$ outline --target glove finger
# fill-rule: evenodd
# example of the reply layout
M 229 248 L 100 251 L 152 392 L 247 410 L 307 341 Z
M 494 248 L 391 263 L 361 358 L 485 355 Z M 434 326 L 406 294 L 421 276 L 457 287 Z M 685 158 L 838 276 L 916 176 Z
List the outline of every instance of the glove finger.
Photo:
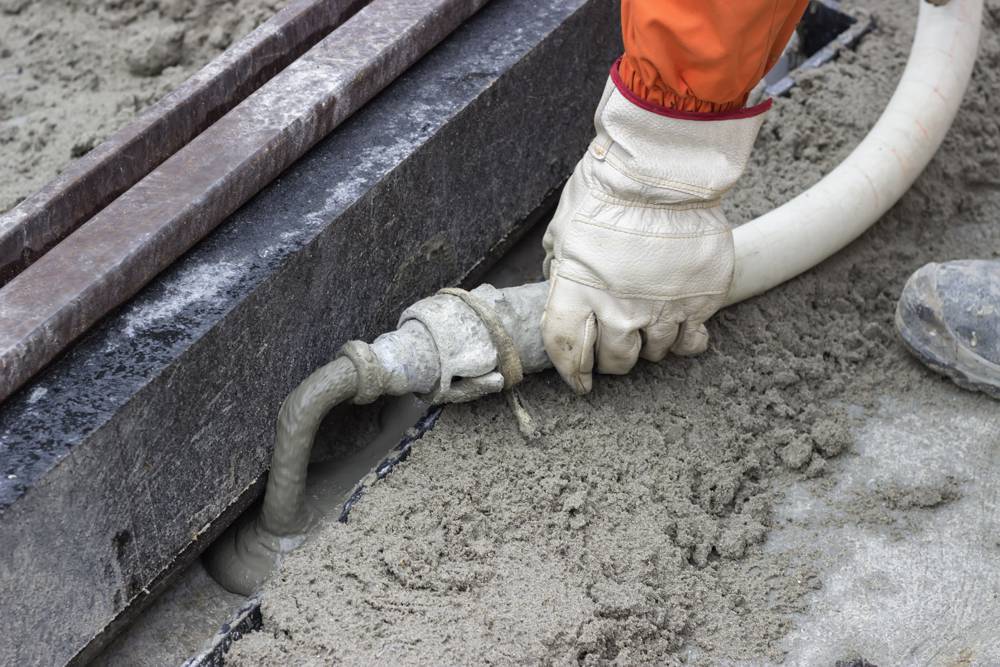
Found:
M 597 335 L 596 315 L 589 311 L 561 311 L 547 307 L 542 320 L 542 336 L 545 349 L 554 366 L 566 383 L 578 394 L 588 393 L 592 387 L 592 374 L 594 363 L 594 346 Z
M 706 328 L 703 323 L 692 321 L 686 321 L 680 325 L 680 329 L 676 340 L 671 347 L 671 351 L 675 354 L 683 356 L 699 354 L 707 349 L 708 341 L 708 333 Z
M 611 326 L 599 320 L 596 350 L 597 369 L 599 373 L 623 375 L 628 373 L 633 367 L 637 361 L 641 345 L 641 338 L 638 330 Z
M 550 279 L 551 264 L 554 253 L 554 232 L 551 225 L 546 230 L 544 235 L 542 244 L 545 252 L 545 256 L 543 262 L 543 275 L 545 279 Z
M 654 324 L 643 330 L 644 342 L 639 355 L 644 359 L 654 362 L 658 362 L 663 360 L 676 340 L 678 335 L 679 327 L 678 323 L 673 321 L 662 321 Z

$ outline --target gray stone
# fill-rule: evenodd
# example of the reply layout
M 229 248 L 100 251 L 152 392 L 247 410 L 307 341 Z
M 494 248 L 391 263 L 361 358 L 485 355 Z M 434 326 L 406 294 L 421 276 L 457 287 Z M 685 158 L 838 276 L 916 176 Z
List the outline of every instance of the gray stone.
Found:
M 797 436 L 788 444 L 780 450 L 779 454 L 782 461 L 788 468 L 795 469 L 800 469 L 808 463 L 812 454 L 812 444 L 809 439 L 803 436 Z
M 403 307 L 444 285 L 460 283 L 491 248 L 520 233 L 520 222 L 562 183 L 590 139 L 592 115 L 609 66 L 620 50 L 616 29 L 617 5 L 609 0 L 512 0 L 489 5 L 122 308 L 107 318 L 0 408 L 0 613 L 7 621 L 0 663 L 52 664 L 89 656 L 179 568 L 188 563 L 256 496 L 271 453 L 274 419 L 283 396 L 349 338 L 369 339 L 392 326 Z
M 130 51 L 125 60 L 130 73 L 136 76 L 151 77 L 160 75 L 166 68 L 174 66 L 181 62 L 183 55 L 182 47 L 185 39 L 185 29 L 181 26 L 175 26 L 156 35 L 151 39 L 146 36 L 141 36 L 130 43 Z

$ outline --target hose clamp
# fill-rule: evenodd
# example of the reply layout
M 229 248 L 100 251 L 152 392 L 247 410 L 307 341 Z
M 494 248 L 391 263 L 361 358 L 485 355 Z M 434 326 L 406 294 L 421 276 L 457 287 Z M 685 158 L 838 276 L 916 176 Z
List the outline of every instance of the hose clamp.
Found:
M 352 403 L 361 405 L 371 403 L 378 399 L 384 392 L 387 384 L 387 374 L 371 347 L 368 343 L 358 340 L 352 340 L 344 344 L 339 351 L 339 355 L 347 357 L 354 365 L 358 378 L 358 386 L 357 391 L 352 399 Z

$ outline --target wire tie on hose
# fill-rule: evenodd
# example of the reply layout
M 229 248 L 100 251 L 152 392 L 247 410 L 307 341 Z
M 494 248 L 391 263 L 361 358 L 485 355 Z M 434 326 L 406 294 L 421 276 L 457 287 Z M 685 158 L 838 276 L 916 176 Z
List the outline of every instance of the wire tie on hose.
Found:
M 453 296 L 463 301 L 479 318 L 485 327 L 497 351 L 497 368 L 504 380 L 504 392 L 509 406 L 517 422 L 520 433 L 528 440 L 533 440 L 540 434 L 516 386 L 524 378 L 523 367 L 515 343 L 493 308 L 467 290 L 450 287 L 441 289 L 438 293 Z
M 347 357 L 354 365 L 358 377 L 357 390 L 351 402 L 360 405 L 372 403 L 382 395 L 386 386 L 386 372 L 367 342 L 356 340 L 346 342 L 340 349 L 338 355 Z

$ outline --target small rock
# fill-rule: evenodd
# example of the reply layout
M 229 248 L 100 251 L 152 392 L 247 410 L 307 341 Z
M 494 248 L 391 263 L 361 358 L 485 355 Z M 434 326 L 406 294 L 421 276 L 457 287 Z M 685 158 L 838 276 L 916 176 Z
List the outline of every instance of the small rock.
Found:
M 817 449 L 827 458 L 837 456 L 847 449 L 851 442 L 850 432 L 844 423 L 830 419 L 821 419 L 814 424 L 811 430 L 811 436 Z
M 664 426 L 662 433 L 663 438 L 666 443 L 675 443 L 683 440 L 685 433 L 685 428 L 680 424 L 672 423 Z
M 70 157 L 75 159 L 84 155 L 94 148 L 97 142 L 96 136 L 80 137 L 72 146 L 70 152 Z
M 754 435 L 759 435 L 765 432 L 769 423 L 768 419 L 764 415 L 742 414 L 737 417 L 737 423 L 738 427 L 747 433 Z
M 775 445 L 780 446 L 789 444 L 796 437 L 796 432 L 792 429 L 787 427 L 772 431 L 769 437 Z
M 742 558 L 745 554 L 748 543 L 746 532 L 739 525 L 732 525 L 724 528 L 716 541 L 715 549 L 722 558 L 733 560 Z
M 802 436 L 798 436 L 780 451 L 779 455 L 785 466 L 791 469 L 800 469 L 808 463 L 812 454 L 812 444 L 808 438 Z
M 773 377 L 774 384 L 780 387 L 785 387 L 790 386 L 800 381 L 799 375 L 790 370 L 783 370 L 776 373 Z
M 666 442 L 665 434 L 661 432 L 653 426 L 649 424 L 641 424 L 636 426 L 632 434 L 636 444 L 646 446 L 655 449 L 661 449 L 665 446 Z
M 707 565 L 712 549 L 712 544 L 700 543 L 694 546 L 689 557 L 689 562 L 690 562 L 697 567 L 702 568 Z
M 30 4 L 31 0 L 0 0 L 0 13 L 11 15 L 17 15 L 22 11 Z
M 961 489 L 958 480 L 950 476 L 946 476 L 940 481 L 932 483 L 924 483 L 911 486 L 889 483 L 881 485 L 879 493 L 886 505 L 895 510 L 930 509 L 949 503 L 961 497 Z
M 715 547 L 720 556 L 727 559 L 735 560 L 743 557 L 746 551 L 747 543 L 744 535 L 739 530 L 727 530 L 722 533 Z
M 568 495 L 564 500 L 562 506 L 562 510 L 568 512 L 575 512 L 579 510 L 584 506 L 586 498 L 586 491 L 577 491 Z
M 166 68 L 179 64 L 182 60 L 185 31 L 181 26 L 174 26 L 158 32 L 151 38 L 145 35 L 141 35 L 130 41 L 130 52 L 126 59 L 129 70 L 133 75 L 147 77 L 159 76 Z
M 731 374 L 728 373 L 723 375 L 719 384 L 720 390 L 725 394 L 730 395 L 736 393 L 738 389 L 738 384 Z
M 804 473 L 807 478 L 811 479 L 824 475 L 826 470 L 826 460 L 821 456 L 817 454 L 814 454 L 811 459 Z
M 217 25 L 213 27 L 208 36 L 208 43 L 212 46 L 218 49 L 224 49 L 228 47 L 232 40 L 232 35 L 221 26 Z
M 865 339 L 872 341 L 884 341 L 887 337 L 881 326 L 875 322 L 870 322 L 863 327 L 861 332 Z

